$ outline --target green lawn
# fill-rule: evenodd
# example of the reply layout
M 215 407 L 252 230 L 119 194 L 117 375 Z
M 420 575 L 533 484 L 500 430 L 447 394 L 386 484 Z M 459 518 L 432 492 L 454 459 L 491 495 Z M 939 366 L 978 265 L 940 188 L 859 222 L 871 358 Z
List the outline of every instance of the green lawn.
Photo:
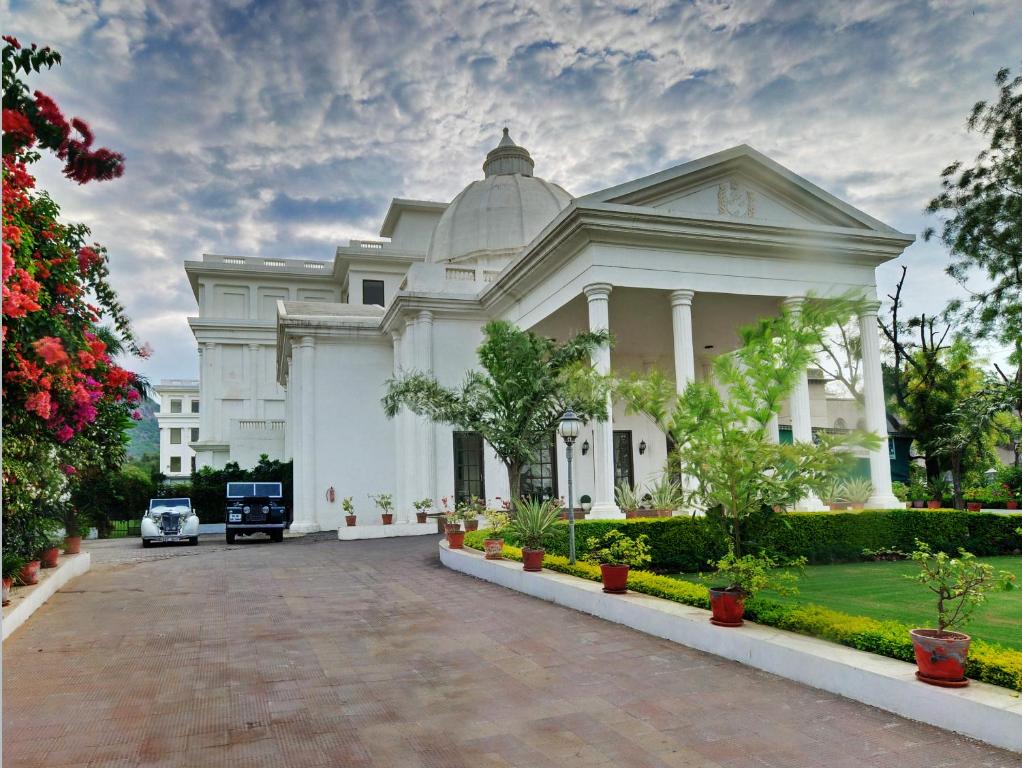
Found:
M 764 592 L 763 596 L 785 602 L 816 604 L 848 614 L 899 621 L 914 626 L 929 627 L 935 624 L 935 608 L 930 608 L 929 598 L 932 593 L 904 576 L 917 572 L 917 566 L 910 561 L 808 566 L 799 583 L 799 595 L 792 597 L 782 597 L 772 592 Z M 976 638 L 1022 650 L 1022 556 L 980 558 L 998 570 L 1006 570 L 1016 575 L 1018 587 L 1012 591 L 989 594 L 986 601 L 975 613 L 972 621 L 963 629 Z M 673 577 L 690 581 L 700 581 L 695 574 L 680 574 Z

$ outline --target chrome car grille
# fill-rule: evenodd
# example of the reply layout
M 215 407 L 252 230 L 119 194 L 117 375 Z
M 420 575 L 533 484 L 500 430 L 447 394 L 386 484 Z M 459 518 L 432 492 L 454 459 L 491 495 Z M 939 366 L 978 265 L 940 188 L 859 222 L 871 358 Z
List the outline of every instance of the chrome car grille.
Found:
M 163 513 L 160 520 L 161 526 L 161 531 L 165 534 L 176 534 L 180 532 L 181 516 L 179 513 Z

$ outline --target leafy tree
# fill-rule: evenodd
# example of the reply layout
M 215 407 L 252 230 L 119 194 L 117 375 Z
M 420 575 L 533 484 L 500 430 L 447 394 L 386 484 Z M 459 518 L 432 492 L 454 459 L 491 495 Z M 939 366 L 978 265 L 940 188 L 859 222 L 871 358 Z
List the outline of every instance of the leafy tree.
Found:
M 848 449 L 855 447 L 876 448 L 880 438 L 858 431 L 843 435 L 821 433 L 816 443 L 773 444 L 766 427 L 818 351 L 827 329 L 851 317 L 858 303 L 846 298 L 827 301 L 808 301 L 798 314 L 785 309 L 780 316 L 765 319 L 740 331 L 742 344 L 736 351 L 717 357 L 714 366 L 715 381 L 691 381 L 679 396 L 672 381 L 657 372 L 620 383 L 617 388 L 632 410 L 644 413 L 673 437 L 682 467 L 696 481 L 689 500 L 717 520 L 731 540 L 734 553 L 741 558 L 744 546 L 751 544 L 745 528 L 757 529 L 777 508 L 790 507 L 813 491 L 819 493 L 837 474 L 848 469 L 854 459 Z M 727 389 L 724 395 L 716 384 Z
M 602 421 L 607 419 L 608 387 L 594 372 L 589 363 L 591 353 L 612 340 L 608 331 L 585 332 L 562 344 L 502 321 L 492 321 L 483 326 L 484 340 L 477 352 L 483 371 L 470 371 L 460 388 L 445 388 L 432 376 L 416 373 L 388 382 L 388 391 L 382 402 L 387 416 L 393 418 L 402 406 L 437 423 L 449 424 L 479 433 L 494 450 L 507 469 L 512 499 L 519 498 L 522 469 L 534 459 L 536 450 L 546 442 L 565 410 L 571 407 L 581 419 Z
M 965 318 L 977 338 L 996 340 L 1007 347 L 1013 371 L 994 366 L 1004 382 L 1022 383 L 1022 76 L 1012 77 L 1009 69 L 1003 68 L 994 76 L 999 98 L 994 102 L 980 101 L 975 104 L 967 120 L 967 129 L 983 134 L 989 142 L 970 165 L 956 160 L 941 173 L 942 191 L 926 207 L 927 212 L 944 216 L 939 236 L 950 250 L 951 261 L 946 271 L 969 291 L 969 299 L 952 302 L 948 310 Z M 1022 414 L 1021 398 L 1013 406 L 1016 413 Z M 931 227 L 924 234 L 928 240 L 937 234 Z

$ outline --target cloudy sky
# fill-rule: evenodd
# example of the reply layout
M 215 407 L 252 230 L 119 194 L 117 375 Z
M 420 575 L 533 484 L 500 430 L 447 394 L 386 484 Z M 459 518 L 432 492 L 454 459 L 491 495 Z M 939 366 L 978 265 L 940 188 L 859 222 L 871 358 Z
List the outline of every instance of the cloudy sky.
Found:
M 1017 0 L 867 0 L 633 2 L 499 2 L 271 2 L 203 0 L 0 1 L 6 32 L 62 50 L 64 66 L 31 81 L 72 113 L 90 120 L 100 143 L 127 155 L 127 172 L 121 180 L 75 188 L 49 163 L 39 173 L 72 219 L 86 221 L 111 253 L 114 281 L 142 338 L 156 351 L 140 369 L 152 379 L 197 375 L 195 345 L 184 318 L 197 312 L 181 263 L 205 252 L 326 259 L 350 237 L 375 237 L 391 196 L 448 200 L 480 174 L 481 161 L 506 124 L 537 161 L 536 172 L 579 195 L 744 142 L 900 230 L 918 234 L 929 223 L 920 211 L 938 188 L 939 171 L 954 159 L 971 159 L 980 145 L 963 124 L 973 102 L 994 95 L 993 75 L 1001 66 L 1020 67 L 1022 26 Z M 959 289 L 941 273 L 946 256 L 937 244 L 916 243 L 899 262 L 878 271 L 881 293 L 890 291 L 903 263 L 910 267 L 909 310 L 936 311 Z

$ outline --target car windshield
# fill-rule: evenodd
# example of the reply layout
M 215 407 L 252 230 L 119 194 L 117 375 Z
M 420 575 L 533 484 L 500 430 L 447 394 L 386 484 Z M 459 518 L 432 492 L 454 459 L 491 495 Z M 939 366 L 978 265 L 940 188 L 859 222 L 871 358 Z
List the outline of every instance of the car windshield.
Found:
M 174 499 L 154 499 L 150 501 L 150 511 L 156 512 L 171 511 L 186 511 L 191 507 L 189 498 L 176 498 Z
M 282 497 L 282 484 L 278 482 L 231 482 L 227 484 L 227 491 L 226 495 L 228 499 L 263 498 L 273 498 L 278 499 Z

